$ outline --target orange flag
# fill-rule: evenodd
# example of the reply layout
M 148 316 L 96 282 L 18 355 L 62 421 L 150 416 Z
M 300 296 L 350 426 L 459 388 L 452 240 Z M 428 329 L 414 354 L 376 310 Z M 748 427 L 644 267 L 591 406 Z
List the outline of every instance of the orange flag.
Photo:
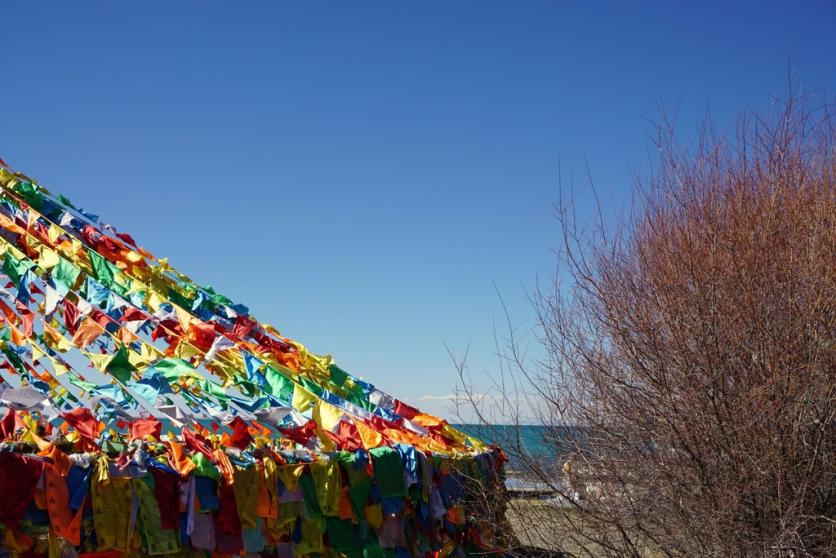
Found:
M 85 318 L 82 322 L 73 336 L 72 343 L 81 349 L 85 348 L 102 334 L 105 330 L 96 321 L 90 318 Z

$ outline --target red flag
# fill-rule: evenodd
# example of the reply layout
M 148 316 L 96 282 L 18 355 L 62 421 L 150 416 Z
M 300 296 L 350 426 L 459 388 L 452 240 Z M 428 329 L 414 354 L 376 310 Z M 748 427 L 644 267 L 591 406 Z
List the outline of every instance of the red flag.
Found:
M 77 307 L 65 298 L 63 301 L 64 305 L 64 319 L 66 328 L 70 335 L 74 335 L 77 329 L 76 325 L 80 317 L 80 313 Z
M 230 442 L 232 446 L 242 450 L 246 449 L 252 441 L 253 439 L 249 432 L 248 424 L 240 418 L 236 416 L 228 425 L 234 431 Z
M 99 422 L 87 407 L 81 407 L 61 414 L 68 424 L 70 424 L 81 436 L 90 440 L 94 440 L 98 436 L 99 426 Z
M 288 438 L 302 445 L 306 445 L 312 436 L 314 436 L 316 431 L 316 422 L 310 419 L 306 424 L 300 427 L 286 427 L 288 428 L 279 427 L 279 431 Z
M 408 420 L 410 420 L 414 417 L 419 413 L 418 409 L 414 408 L 399 400 L 394 400 L 394 412 L 398 415 Z
M 131 439 L 144 438 L 149 435 L 158 440 L 160 440 L 162 429 L 162 423 L 154 417 L 137 420 L 130 425 L 130 435 Z
M 359 431 L 355 425 L 351 422 L 345 421 L 339 423 L 337 434 L 326 430 L 325 433 L 340 449 L 352 452 L 364 448 Z
M 215 458 L 210 450 L 206 445 L 205 440 L 188 428 L 183 428 L 182 433 L 184 444 L 186 447 L 194 451 L 198 451 L 210 459 L 210 461 L 214 462 Z
M 20 422 L 15 410 L 13 408 L 9 408 L 4 416 L 0 421 L 0 438 L 5 439 L 10 439 L 14 437 L 14 433 Z
M 137 245 L 134 239 L 129 234 L 125 233 L 116 233 L 116 236 L 123 241 L 131 245 L 132 246 L 136 247 Z

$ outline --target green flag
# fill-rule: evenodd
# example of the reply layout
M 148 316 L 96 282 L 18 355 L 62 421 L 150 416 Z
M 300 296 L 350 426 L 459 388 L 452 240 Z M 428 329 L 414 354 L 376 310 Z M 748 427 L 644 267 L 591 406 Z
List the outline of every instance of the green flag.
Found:
M 137 370 L 130 362 L 128 356 L 128 351 L 125 345 L 121 344 L 119 349 L 113 356 L 105 368 L 106 372 L 110 373 L 121 382 L 124 383 L 128 382 L 131 378 L 131 373 Z
M 62 257 L 53 269 L 51 273 L 52 278 L 58 289 L 61 294 L 66 294 L 69 290 L 73 288 L 80 273 L 80 269 Z
M 113 286 L 114 282 L 114 271 L 109 262 L 99 254 L 91 250 L 88 250 L 88 254 L 97 280 L 103 285 L 109 288 Z
M 9 252 L 6 252 L 3 263 L 2 269 L 3 273 L 7 275 L 15 286 L 18 287 L 21 278 L 31 266 L 32 262 L 26 258 L 22 259 L 18 259 Z

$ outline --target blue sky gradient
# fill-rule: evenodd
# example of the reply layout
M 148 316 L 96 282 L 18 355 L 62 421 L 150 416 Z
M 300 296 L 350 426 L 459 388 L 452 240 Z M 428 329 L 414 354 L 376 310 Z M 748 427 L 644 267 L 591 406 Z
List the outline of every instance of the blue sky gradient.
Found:
M 427 410 L 443 413 L 456 375 L 443 343 L 459 353 L 470 345 L 470 368 L 478 382 L 495 367 L 493 326 L 503 316 L 496 290 L 503 294 L 516 324 L 529 329 L 532 313 L 525 294 L 553 268 L 559 233 L 552 206 L 558 193 L 558 164 L 582 186 L 588 161 L 607 213 L 616 216 L 630 204 L 634 174 L 648 170 L 647 139 L 661 101 L 678 109 L 679 132 L 686 139 L 709 108 L 721 127 L 747 106 L 762 107 L 786 92 L 788 60 L 801 87 L 832 92 L 836 81 L 836 9 L 832 2 L 636 2 L 626 3 L 514 2 L 326 3 L 312 2 L 0 2 L 3 23 L 0 158 L 110 222 L 192 277 L 251 307 L 255 315 L 316 351 L 333 353 L 342 367 Z M 592 204 L 588 190 L 577 199 L 582 218 Z

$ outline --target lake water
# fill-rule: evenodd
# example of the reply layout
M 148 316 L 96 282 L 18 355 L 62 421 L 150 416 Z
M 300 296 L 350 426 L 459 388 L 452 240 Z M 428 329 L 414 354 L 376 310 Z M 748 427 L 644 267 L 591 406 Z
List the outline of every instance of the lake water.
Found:
M 570 452 L 574 442 L 584 439 L 587 435 L 587 430 L 583 428 L 570 426 L 548 427 L 537 425 L 491 425 L 459 424 L 454 426 L 462 431 L 487 443 L 496 444 L 506 449 L 510 459 L 508 466 L 509 471 L 517 471 L 522 467 L 511 448 L 517 448 L 517 440 L 520 448 L 543 465 L 550 463 L 560 467 Z

